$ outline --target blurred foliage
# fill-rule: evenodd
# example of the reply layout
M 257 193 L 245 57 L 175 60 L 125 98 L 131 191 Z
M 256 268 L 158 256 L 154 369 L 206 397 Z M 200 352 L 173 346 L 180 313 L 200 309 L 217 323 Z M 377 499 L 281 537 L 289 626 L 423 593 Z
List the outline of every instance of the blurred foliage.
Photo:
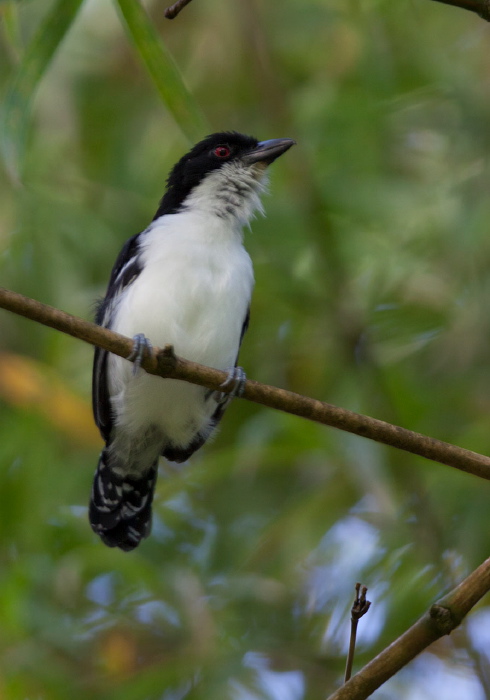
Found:
M 251 324 L 240 359 L 250 377 L 329 401 L 489 454 L 490 227 L 490 77 L 489 26 L 474 15 L 427 0 L 283 0 L 196 0 L 173 22 L 166 21 L 158 0 L 146 5 L 155 29 L 127 1 L 85 0 L 75 17 L 76 2 L 1 1 L 0 82 L 3 96 L 2 148 L 7 157 L 0 169 L 0 284 L 90 319 L 95 299 L 103 293 L 115 255 L 124 240 L 147 224 L 163 191 L 166 175 L 205 119 L 211 130 L 236 129 L 265 138 L 292 136 L 299 144 L 272 168 L 271 196 L 265 200 L 267 219 L 257 220 L 246 237 L 257 277 Z M 409 626 L 430 604 L 488 555 L 489 485 L 475 478 L 356 437 L 238 401 L 229 410 L 218 437 L 181 469 L 162 463 L 152 537 L 130 555 L 105 548 L 87 526 L 86 507 L 100 442 L 90 420 L 91 348 L 53 331 L 1 311 L 0 404 L 0 698 L 85 699 L 294 700 L 323 698 L 341 684 L 355 581 L 366 583 L 373 606 L 359 626 L 357 669 Z M 373 696 L 379 700 L 489 698 L 488 608 L 483 604 L 463 627 L 434 646 Z

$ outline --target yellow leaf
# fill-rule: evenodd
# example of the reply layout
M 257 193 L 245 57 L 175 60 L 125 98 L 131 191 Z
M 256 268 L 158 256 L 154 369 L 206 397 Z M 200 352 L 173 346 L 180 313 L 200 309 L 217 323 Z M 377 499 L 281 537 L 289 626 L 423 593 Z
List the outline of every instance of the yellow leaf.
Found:
M 89 447 L 99 447 L 101 440 L 93 420 L 91 408 L 88 402 L 75 394 L 58 376 L 53 369 L 42 363 L 33 359 L 9 353 L 0 353 L 0 396 L 6 402 L 14 406 L 33 410 L 41 414 L 54 426 L 76 443 Z

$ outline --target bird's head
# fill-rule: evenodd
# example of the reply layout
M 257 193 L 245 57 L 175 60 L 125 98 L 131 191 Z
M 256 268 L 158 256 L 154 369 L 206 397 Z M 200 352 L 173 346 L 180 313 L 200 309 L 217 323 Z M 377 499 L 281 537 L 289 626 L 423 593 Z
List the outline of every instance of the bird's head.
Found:
M 260 142 L 255 138 L 235 132 L 220 132 L 209 136 L 197 144 L 176 163 L 169 176 L 166 191 L 154 219 L 163 215 L 191 209 L 213 212 L 222 218 L 234 218 L 243 224 L 249 220 L 256 209 L 261 209 L 259 196 L 266 186 L 266 167 L 291 147 L 295 142 L 290 138 L 276 139 Z

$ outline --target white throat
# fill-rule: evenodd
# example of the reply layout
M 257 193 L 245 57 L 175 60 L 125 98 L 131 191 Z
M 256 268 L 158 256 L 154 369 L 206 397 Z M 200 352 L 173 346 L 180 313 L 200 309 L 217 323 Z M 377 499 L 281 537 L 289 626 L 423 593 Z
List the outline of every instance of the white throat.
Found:
M 255 166 L 245 166 L 235 162 L 225 164 L 219 169 L 208 174 L 203 180 L 192 192 L 184 202 L 183 209 L 189 211 L 200 211 L 215 215 L 234 224 L 238 224 L 240 229 L 251 221 L 257 211 L 263 215 L 263 209 L 260 196 L 267 188 L 268 178 L 264 168 Z

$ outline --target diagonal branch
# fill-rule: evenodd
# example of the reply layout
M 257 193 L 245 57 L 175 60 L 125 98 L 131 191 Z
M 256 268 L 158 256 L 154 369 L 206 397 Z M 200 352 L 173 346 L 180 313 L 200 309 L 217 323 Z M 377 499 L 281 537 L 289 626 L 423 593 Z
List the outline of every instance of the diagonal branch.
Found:
M 435 1 L 454 6 L 474 12 L 487 21 L 490 21 L 490 0 L 435 0 Z M 169 7 L 167 7 L 164 13 L 166 18 L 170 19 L 174 19 L 191 0 L 177 0 L 174 4 Z
M 414 625 L 370 662 L 338 690 L 329 696 L 327 700 L 363 700 L 369 697 L 373 692 L 437 639 L 448 634 L 458 626 L 469 612 L 484 595 L 490 591 L 490 557 L 448 594 L 433 605 Z
M 490 480 L 490 458 L 485 456 L 388 423 L 285 390 L 248 380 L 242 397 L 254 402 L 386 444 Z M 4 288 L 0 287 L 0 307 L 21 315 L 102 348 L 127 359 L 132 350 L 133 343 L 131 339 Z M 225 372 L 198 364 L 176 356 L 171 345 L 162 350 L 155 349 L 151 356 L 143 359 L 142 366 L 148 373 L 168 378 L 178 379 L 217 390 L 227 377 Z
M 186 6 L 192 1 L 190 0 L 177 0 L 174 4 L 166 8 L 164 14 L 167 19 L 174 19 L 184 8 Z
M 435 0 L 435 1 L 454 6 L 474 12 L 485 20 L 490 22 L 490 0 Z

